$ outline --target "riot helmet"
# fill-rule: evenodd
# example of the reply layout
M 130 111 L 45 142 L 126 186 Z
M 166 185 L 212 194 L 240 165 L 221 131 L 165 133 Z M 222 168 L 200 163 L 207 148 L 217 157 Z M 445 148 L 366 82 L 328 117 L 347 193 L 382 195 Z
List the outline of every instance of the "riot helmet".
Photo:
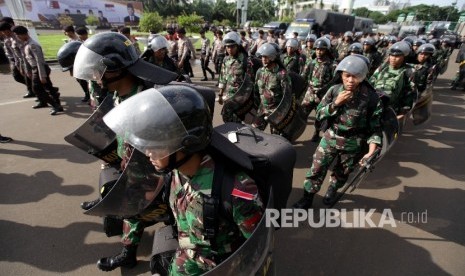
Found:
M 286 48 L 289 47 L 290 47 L 295 50 L 297 50 L 299 45 L 298 41 L 297 40 L 297 39 L 292 38 L 290 39 L 286 42 Z
M 353 38 L 354 35 L 353 34 L 351 31 L 347 31 L 344 33 L 344 37 L 348 37 Z
M 135 48 L 131 41 L 125 36 L 119 33 L 111 32 L 106 32 L 94 35 L 85 41 L 79 49 L 75 58 L 73 74 L 75 78 L 87 80 L 103 80 L 105 72 L 121 72 L 120 77 L 127 70 L 133 75 L 147 81 L 157 84 L 166 84 L 177 79 L 177 74 L 147 62 L 139 58 Z
M 423 39 L 417 39 L 413 41 L 412 46 L 418 46 L 418 47 L 426 43 Z
M 357 43 L 353 43 L 349 46 L 348 51 L 349 53 L 362 54 L 363 52 L 363 45 L 361 43 L 355 42 Z
M 363 41 L 363 45 L 369 45 L 374 46 L 375 44 L 375 40 L 372 38 L 369 37 L 367 38 Z
M 330 47 L 330 43 L 329 39 L 323 37 L 316 40 L 314 46 L 315 49 L 329 49 Z
M 417 49 L 417 54 L 421 53 L 425 53 L 434 54 L 434 53 L 436 49 L 434 45 L 429 43 L 426 43 L 422 45 Z
M 388 43 L 392 43 L 393 44 L 397 42 L 398 41 L 397 37 L 393 36 L 389 36 L 387 39 Z
M 197 91 L 190 87 L 178 85 L 172 85 L 156 89 L 152 88 L 139 93 L 129 98 L 111 110 L 103 119 L 109 128 L 142 153 L 150 152 L 153 159 L 161 159 L 182 150 L 187 155 L 201 151 L 209 145 L 213 129 L 211 112 L 205 100 Z
M 57 57 L 59 63 L 62 68 L 63 72 L 71 70 L 73 67 L 74 61 L 79 48 L 82 44 L 80 41 L 71 41 L 73 42 L 66 43 L 58 50 Z
M 315 42 L 317 39 L 316 35 L 312 34 L 309 34 L 306 38 L 306 42 Z
M 155 52 L 161 49 L 169 47 L 168 42 L 164 36 L 158 35 L 154 35 L 150 41 L 147 47 Z
M 242 41 L 241 37 L 240 36 L 237 32 L 231 31 L 227 33 L 224 35 L 222 42 L 224 46 L 233 45 L 241 45 Z
M 408 43 L 404 41 L 394 43 L 389 49 L 388 52 L 389 55 L 398 56 L 402 55 L 404 56 L 408 56 L 410 53 L 410 47 Z
M 280 51 L 278 45 L 274 43 L 265 43 L 261 46 L 260 46 L 256 53 L 256 56 L 260 58 L 263 56 L 264 56 L 268 57 L 271 61 L 275 61 L 278 56 Z
M 351 74 L 354 75 L 361 80 L 365 80 L 367 73 L 368 75 L 369 65 L 370 63 L 367 57 L 357 54 L 353 54 L 355 55 L 350 55 L 346 57 L 338 64 L 336 68 L 336 72 L 346 72 Z

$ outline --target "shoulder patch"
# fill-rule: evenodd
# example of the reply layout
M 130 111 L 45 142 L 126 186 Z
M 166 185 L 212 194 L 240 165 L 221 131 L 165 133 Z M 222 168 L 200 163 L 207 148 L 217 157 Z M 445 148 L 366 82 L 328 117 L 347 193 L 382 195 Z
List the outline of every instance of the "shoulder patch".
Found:
M 249 194 L 251 193 L 244 192 L 236 188 L 234 188 L 231 193 L 231 195 L 237 197 L 248 200 L 252 200 L 255 199 L 256 196 L 253 194 Z

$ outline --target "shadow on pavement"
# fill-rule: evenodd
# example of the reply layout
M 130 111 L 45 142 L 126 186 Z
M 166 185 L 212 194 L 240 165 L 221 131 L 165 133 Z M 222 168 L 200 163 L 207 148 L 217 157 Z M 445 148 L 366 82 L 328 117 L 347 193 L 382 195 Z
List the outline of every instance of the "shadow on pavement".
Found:
M 80 196 L 92 194 L 94 189 L 86 185 L 79 184 L 77 185 L 62 185 L 63 179 L 50 171 L 41 171 L 32 175 L 28 175 L 17 173 L 9 173 L 11 174 L 0 173 L 0 181 L 2 190 L 7 192 L 0 193 L 0 204 L 20 204 L 32 202 L 37 202 L 50 195 L 56 193 L 68 196 Z
M 70 162 L 82 164 L 86 164 L 91 163 L 96 161 L 95 157 L 89 154 L 84 153 L 83 151 L 73 146 L 65 144 L 51 144 L 37 142 L 18 140 L 14 139 L 10 144 L 14 144 L 26 146 L 33 149 L 20 149 L 0 148 L 0 154 L 4 154 L 17 155 L 35 159 L 64 159 Z

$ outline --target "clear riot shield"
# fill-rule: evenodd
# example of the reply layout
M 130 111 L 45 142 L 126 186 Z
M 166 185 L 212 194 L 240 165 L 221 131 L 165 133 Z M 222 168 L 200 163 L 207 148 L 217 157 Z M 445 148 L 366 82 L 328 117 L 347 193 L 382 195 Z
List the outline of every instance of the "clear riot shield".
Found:
M 213 276 L 214 275 L 230 276 L 245 275 L 272 275 L 273 267 L 273 257 L 272 253 L 274 245 L 274 232 L 275 230 L 273 226 L 267 227 L 266 222 L 266 216 L 264 215 L 251 236 L 230 256 L 216 267 L 203 275 Z M 269 192 L 269 199 L 266 205 L 268 209 L 273 207 L 273 195 L 271 189 Z
M 442 60 L 440 64 L 439 70 L 439 74 L 441 75 L 443 74 L 447 71 L 448 67 L 449 59 L 449 55 L 447 58 Z
M 117 149 L 116 134 L 111 129 L 107 127 L 103 120 L 104 115 L 110 111 L 113 107 L 113 100 L 112 95 L 108 95 L 90 117 L 79 127 L 73 132 L 64 138 L 65 141 L 90 154 L 114 166 L 118 166 L 121 161 L 117 154 Z
M 429 85 L 420 95 L 418 102 L 415 105 L 412 111 L 413 124 L 415 125 L 419 125 L 424 123 L 428 121 L 431 117 L 432 113 L 433 91 L 433 86 Z
M 412 115 L 415 108 L 418 103 L 419 97 L 418 91 L 417 90 L 410 92 L 412 93 L 413 103 L 411 107 L 407 113 L 400 119 L 398 120 L 399 122 L 399 133 L 402 133 L 407 121 Z
M 291 79 L 292 89 L 293 92 L 296 99 L 299 100 L 300 100 L 303 95 L 304 91 L 305 93 L 306 84 L 305 80 L 298 74 L 294 72 L 288 72 L 289 75 Z
M 306 125 L 306 121 L 304 118 L 303 112 L 300 106 L 296 101 L 295 95 L 285 92 L 282 99 L 278 106 L 270 115 L 264 118 L 272 125 L 272 127 L 282 134 L 282 136 L 286 138 L 292 142 L 296 141 L 303 133 L 305 129 Z
M 246 74 L 243 82 L 241 86 L 233 96 L 224 101 L 223 110 L 230 110 L 240 118 L 242 118 L 251 111 L 254 107 L 254 97 L 253 92 L 254 86 L 252 81 L 248 75 Z
M 150 205 L 158 205 L 154 207 L 161 210 L 156 215 L 164 216 L 168 212 L 166 204 L 163 203 L 161 195 L 164 186 L 163 177 L 157 174 L 153 166 L 146 155 L 134 149 L 128 162 L 124 170 L 116 182 L 112 187 L 110 191 L 105 194 L 98 204 L 84 213 L 88 215 L 101 216 L 113 216 L 125 218 L 134 216 L 141 213 Z

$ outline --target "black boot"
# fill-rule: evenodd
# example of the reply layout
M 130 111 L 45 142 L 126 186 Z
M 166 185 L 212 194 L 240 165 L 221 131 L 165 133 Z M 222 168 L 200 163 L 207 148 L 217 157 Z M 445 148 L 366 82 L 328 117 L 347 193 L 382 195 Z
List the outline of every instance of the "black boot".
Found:
M 97 263 L 98 268 L 103 271 L 111 271 L 119 267 L 133 268 L 137 263 L 136 252 L 137 254 L 137 245 L 133 245 L 129 246 L 125 246 L 120 254 L 112 257 L 108 257 L 100 259 Z
M 315 195 L 315 193 L 311 193 L 306 191 L 304 191 L 304 196 L 298 201 L 291 206 L 295 209 L 309 209 L 312 205 L 313 199 Z
M 92 201 L 86 201 L 81 203 L 81 205 L 80 205 L 83 210 L 88 210 L 90 209 L 100 202 L 100 198 L 98 198 Z
M 201 79 L 201 81 L 208 81 L 207 77 L 205 75 L 204 78 Z
M 211 76 L 211 80 L 213 81 L 215 77 L 215 75 L 213 71 L 210 72 Z
M 331 205 L 334 201 L 337 194 L 337 189 L 332 185 L 330 185 L 323 199 L 323 203 L 326 205 Z

